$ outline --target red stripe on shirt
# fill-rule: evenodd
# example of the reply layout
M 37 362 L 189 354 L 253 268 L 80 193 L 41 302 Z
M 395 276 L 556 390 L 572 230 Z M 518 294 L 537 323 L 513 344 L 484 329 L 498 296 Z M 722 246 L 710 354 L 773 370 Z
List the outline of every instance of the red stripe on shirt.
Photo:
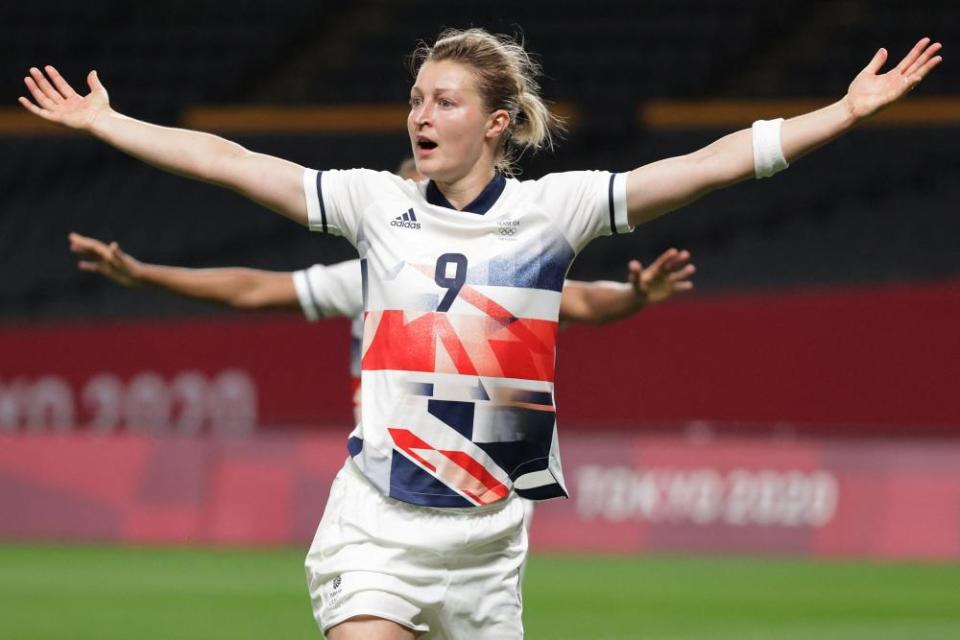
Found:
M 361 365 L 363 370 L 391 370 L 448 373 L 545 381 L 553 381 L 555 372 L 555 352 L 558 323 L 545 320 L 481 316 L 435 312 L 427 312 L 407 321 L 408 313 L 397 310 L 366 313 L 366 328 L 374 332 L 366 343 Z

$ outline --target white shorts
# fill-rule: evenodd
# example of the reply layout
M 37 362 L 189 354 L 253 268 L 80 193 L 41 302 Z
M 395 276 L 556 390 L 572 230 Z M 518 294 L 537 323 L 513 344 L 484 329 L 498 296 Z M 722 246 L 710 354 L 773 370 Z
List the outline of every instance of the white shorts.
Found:
M 305 562 L 308 586 L 316 620 L 323 631 L 354 616 L 369 615 L 393 621 L 417 632 L 418 638 L 513 640 L 522 638 L 520 576 L 527 550 L 523 500 L 513 494 L 504 501 L 485 507 L 462 509 L 441 509 L 411 505 L 380 494 L 349 459 L 334 479 L 327 505 Z

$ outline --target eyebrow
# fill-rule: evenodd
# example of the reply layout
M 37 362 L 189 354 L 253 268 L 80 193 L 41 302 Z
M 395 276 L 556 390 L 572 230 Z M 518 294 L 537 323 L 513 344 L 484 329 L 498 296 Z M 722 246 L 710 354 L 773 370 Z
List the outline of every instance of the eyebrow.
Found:
M 433 95 L 435 95 L 456 93 L 458 89 L 451 87 L 438 87 L 434 89 Z M 414 85 L 410 90 L 411 97 L 417 95 L 424 95 L 424 91 L 418 86 Z

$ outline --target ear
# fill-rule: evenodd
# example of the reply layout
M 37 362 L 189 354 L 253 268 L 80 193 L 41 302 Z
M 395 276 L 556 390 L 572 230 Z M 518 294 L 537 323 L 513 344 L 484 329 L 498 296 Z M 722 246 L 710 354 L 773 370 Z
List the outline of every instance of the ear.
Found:
M 501 136 L 509 126 L 511 119 L 509 113 L 503 109 L 499 109 L 491 113 L 488 117 L 485 130 L 485 138 L 492 139 Z

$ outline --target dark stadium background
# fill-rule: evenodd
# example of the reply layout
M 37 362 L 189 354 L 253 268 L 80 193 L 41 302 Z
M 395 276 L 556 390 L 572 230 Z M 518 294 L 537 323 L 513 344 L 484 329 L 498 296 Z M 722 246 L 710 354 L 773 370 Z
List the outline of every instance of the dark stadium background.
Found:
M 106 566 L 86 543 L 297 545 L 279 560 L 287 571 L 310 539 L 348 426 L 345 320 L 311 327 L 294 315 L 239 318 L 235 312 L 146 290 L 127 290 L 76 269 L 65 238 L 69 230 L 116 242 L 141 260 L 194 267 L 238 265 L 288 271 L 356 256 L 346 241 L 310 233 L 231 194 L 156 171 L 93 140 L 46 125 L 16 105 L 27 68 L 53 63 L 79 91 L 89 68 L 97 70 L 119 112 L 153 122 L 218 131 L 244 145 L 318 168 L 394 169 L 408 151 L 402 115 L 411 77 L 405 58 L 420 39 L 431 39 L 444 25 L 518 34 L 544 64 L 543 93 L 568 116 L 569 130 L 555 152 L 522 158 L 522 178 L 570 169 L 624 170 L 669 155 L 685 153 L 759 117 L 786 116 L 836 100 L 880 45 L 897 61 L 921 35 L 944 42 L 944 63 L 904 102 L 769 180 L 744 183 L 642 227 L 629 236 L 596 240 L 574 263 L 571 278 L 622 280 L 628 259 L 649 261 L 669 246 L 690 249 L 697 267 L 695 294 L 613 326 L 570 328 L 561 339 L 558 373 L 560 428 L 574 489 L 621 487 L 613 476 L 588 484 L 584 469 L 630 469 L 638 483 L 650 469 L 711 469 L 836 474 L 841 499 L 835 530 L 701 527 L 683 510 L 662 517 L 572 499 L 555 512 L 542 508 L 534 550 L 641 553 L 654 552 L 925 560 L 927 569 L 953 570 L 960 555 L 960 124 L 960 66 L 951 59 L 960 35 L 960 5 L 946 1 L 786 1 L 763 3 L 726 0 L 455 2 L 360 0 L 354 2 L 169 0 L 155 3 L 5 1 L 0 9 L 0 535 L 24 572 L 0 587 L 12 606 L 0 618 L 0 636 L 50 638 L 63 632 L 12 612 L 35 595 L 44 556 Z M 254 435 L 224 440 L 213 435 L 186 436 L 127 422 L 108 437 L 95 437 L 79 408 L 75 425 L 52 426 L 28 412 L 24 393 L 50 374 L 80 389 L 88 377 L 107 370 L 127 382 L 139 370 L 216 372 L 232 364 L 235 350 L 263 393 Z M 949 637 L 960 634 L 958 582 L 946 575 L 904 590 L 925 595 L 886 630 L 890 637 Z M 564 637 L 535 618 L 544 608 L 563 620 L 559 583 L 589 583 L 591 569 L 537 585 L 552 561 L 533 565 L 528 606 L 532 637 Z M 604 616 L 627 620 L 605 637 L 696 637 L 682 611 L 642 636 L 627 612 L 659 595 L 640 592 Z M 676 590 L 678 602 L 736 570 L 695 557 L 690 564 L 638 565 L 655 580 L 705 571 Z M 835 627 L 778 629 L 732 625 L 729 637 L 846 637 Z M 902 601 L 835 604 L 879 625 Z M 751 592 L 704 627 L 719 637 L 730 612 L 755 608 L 764 596 Z M 302 587 L 285 583 L 299 626 L 290 638 L 311 625 Z M 801 563 L 769 579 L 788 586 L 818 565 Z M 91 637 L 109 637 L 110 616 L 88 620 Z M 850 582 L 849 593 L 883 582 L 865 562 L 863 583 Z M 138 498 L 108 487 L 133 479 L 144 481 Z M 786 606 L 769 620 L 804 618 Z M 830 603 L 809 615 L 832 621 Z M 320 450 L 332 460 L 303 462 Z M 124 467 L 134 454 L 152 462 Z M 82 617 L 100 606 L 75 604 Z

